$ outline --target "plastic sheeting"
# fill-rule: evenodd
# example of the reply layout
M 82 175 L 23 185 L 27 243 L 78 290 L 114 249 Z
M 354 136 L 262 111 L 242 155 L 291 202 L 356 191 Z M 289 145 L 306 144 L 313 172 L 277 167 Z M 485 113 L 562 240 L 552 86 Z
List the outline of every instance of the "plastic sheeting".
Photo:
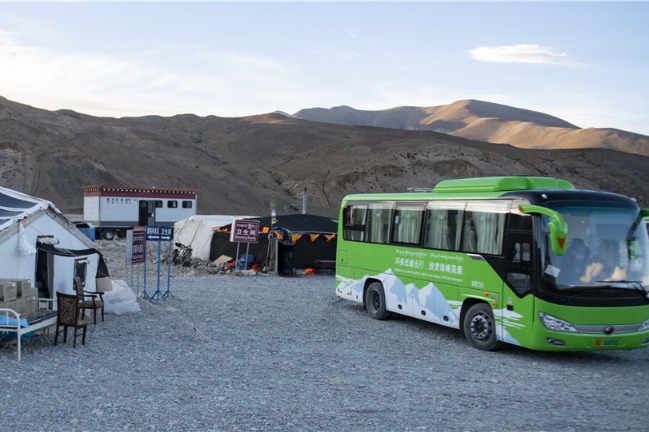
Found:
M 124 280 L 112 280 L 112 290 L 104 293 L 104 309 L 106 313 L 112 313 L 118 315 L 128 313 L 140 312 L 140 307 L 135 293 Z

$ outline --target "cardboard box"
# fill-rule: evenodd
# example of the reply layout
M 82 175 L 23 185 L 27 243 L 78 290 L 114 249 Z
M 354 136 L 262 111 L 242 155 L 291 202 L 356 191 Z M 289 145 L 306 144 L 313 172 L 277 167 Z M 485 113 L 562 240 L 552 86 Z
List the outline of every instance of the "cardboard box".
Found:
M 26 313 L 27 315 L 33 314 L 39 311 L 39 302 L 37 297 L 33 297 L 28 299 L 28 305 Z
M 212 265 L 217 266 L 228 262 L 232 260 L 233 258 L 226 255 L 222 255 L 220 256 L 212 262 Z
M 16 301 L 16 307 L 15 309 L 19 314 L 24 315 L 26 314 L 26 310 L 28 305 L 28 299 L 24 298 L 18 298 Z
M 24 297 L 16 299 L 16 311 L 22 315 L 29 315 L 34 313 L 38 311 L 39 306 L 38 301 L 36 297 Z
M 21 297 L 34 298 L 38 298 L 39 294 L 38 289 L 36 288 L 26 288 L 28 289 L 23 289 L 22 296 L 18 296 Z
M 6 308 L 14 310 L 16 310 L 17 306 L 17 301 L 15 300 L 10 301 L 4 302 L 5 301 L 0 302 L 0 308 Z
M 8 302 L 17 300 L 17 287 L 15 282 L 5 281 L 0 284 L 0 301 Z
M 27 279 L 19 279 L 21 280 L 16 280 L 17 292 L 17 296 L 18 298 L 28 296 L 30 295 L 30 291 L 32 288 L 31 284 L 31 280 Z

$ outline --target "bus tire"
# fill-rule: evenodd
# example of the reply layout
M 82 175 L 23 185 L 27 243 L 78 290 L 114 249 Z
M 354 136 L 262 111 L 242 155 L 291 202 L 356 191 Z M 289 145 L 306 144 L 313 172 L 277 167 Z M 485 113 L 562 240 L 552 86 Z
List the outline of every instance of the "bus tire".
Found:
M 379 282 L 371 282 L 367 289 L 365 299 L 365 306 L 368 313 L 372 318 L 380 320 L 388 319 L 392 314 L 386 308 L 386 302 L 384 290 L 382 284 Z
M 102 231 L 102 237 L 106 240 L 113 240 L 115 236 L 115 232 L 113 230 L 109 229 Z
M 463 332 L 470 345 L 481 350 L 492 351 L 499 349 L 502 344 L 497 338 L 495 320 L 491 308 L 485 303 L 476 303 L 470 307 L 465 316 L 463 322 Z

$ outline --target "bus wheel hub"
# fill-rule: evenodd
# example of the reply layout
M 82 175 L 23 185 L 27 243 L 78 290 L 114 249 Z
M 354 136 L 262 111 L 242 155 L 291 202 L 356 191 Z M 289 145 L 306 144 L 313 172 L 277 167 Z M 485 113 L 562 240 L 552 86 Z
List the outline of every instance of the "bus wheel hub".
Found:
M 473 336 L 477 339 L 481 340 L 485 340 L 489 337 L 491 330 L 489 321 L 482 315 L 476 315 L 473 319 L 471 323 L 471 329 Z

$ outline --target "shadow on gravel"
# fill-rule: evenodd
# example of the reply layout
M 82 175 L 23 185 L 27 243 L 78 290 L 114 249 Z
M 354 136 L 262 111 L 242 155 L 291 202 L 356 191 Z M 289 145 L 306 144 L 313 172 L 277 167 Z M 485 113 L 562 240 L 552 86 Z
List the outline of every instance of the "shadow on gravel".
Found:
M 532 363 L 537 362 L 548 364 L 554 364 L 558 366 L 568 364 L 572 365 L 587 364 L 591 366 L 599 364 L 603 365 L 633 363 L 638 363 L 637 355 L 647 352 L 646 361 L 649 367 L 649 350 L 645 349 L 636 350 L 604 351 L 580 351 L 566 352 L 536 351 L 509 344 L 505 345 L 495 352 L 483 352 L 484 355 L 496 354 L 502 356 L 504 360 L 508 358 L 514 358 Z M 407 331 L 413 331 L 413 335 L 421 336 L 421 332 L 428 333 L 432 342 L 445 344 L 449 343 L 454 344 L 459 350 L 463 346 L 478 353 L 481 351 L 470 347 L 464 337 L 459 330 L 401 315 L 394 314 L 388 319 L 383 321 L 395 326 L 405 326 Z M 369 317 L 363 306 L 359 304 L 340 299 L 331 300 L 330 305 L 346 313 L 354 314 L 355 318 L 369 320 L 368 326 L 372 326 L 372 322 L 377 323 Z

